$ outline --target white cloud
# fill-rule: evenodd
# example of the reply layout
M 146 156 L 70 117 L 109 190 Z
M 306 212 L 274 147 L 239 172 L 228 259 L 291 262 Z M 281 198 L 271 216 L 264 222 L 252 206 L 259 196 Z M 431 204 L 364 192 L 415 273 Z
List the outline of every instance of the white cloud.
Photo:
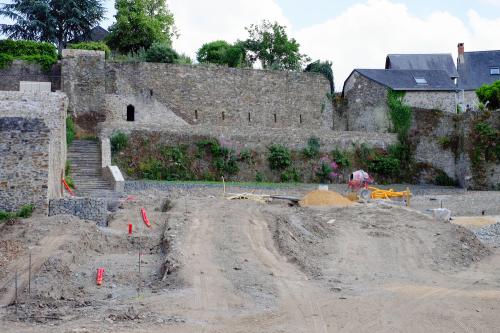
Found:
M 354 5 L 340 15 L 325 22 L 301 30 L 295 33 L 302 46 L 302 50 L 314 58 L 333 60 L 336 79 L 336 90 L 341 90 L 344 81 L 354 68 L 384 68 L 386 55 L 390 53 L 452 53 L 455 58 L 457 42 L 465 42 L 466 50 L 477 50 L 500 49 L 500 41 L 497 36 L 500 29 L 500 19 L 487 19 L 482 17 L 476 12 L 470 9 L 467 23 L 447 12 L 437 11 L 423 18 L 412 15 L 405 5 L 395 3 L 388 0 L 369 0 L 365 3 Z
M 258 23 L 264 19 L 273 21 L 277 21 L 286 26 L 291 27 L 289 20 L 285 17 L 281 9 L 274 0 L 214 0 L 210 1 L 188 0 L 169 0 L 168 3 L 172 12 L 174 13 L 176 24 L 181 35 L 179 39 L 174 41 L 174 46 L 178 51 L 186 53 L 193 57 L 202 44 L 210 41 L 222 39 L 231 42 L 246 38 L 247 34 L 244 28 L 252 24 Z

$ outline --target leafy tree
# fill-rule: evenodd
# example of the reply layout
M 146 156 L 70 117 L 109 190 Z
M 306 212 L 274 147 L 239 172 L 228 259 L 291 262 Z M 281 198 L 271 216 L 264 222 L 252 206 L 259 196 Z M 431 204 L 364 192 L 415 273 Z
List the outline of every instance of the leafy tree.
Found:
M 249 57 L 250 62 L 254 63 L 259 59 L 264 69 L 293 70 L 300 70 L 306 61 L 311 61 L 307 56 L 299 52 L 299 45 L 295 39 L 289 38 L 286 31 L 286 27 L 280 25 L 276 22 L 274 23 L 264 20 L 261 25 L 252 25 L 246 28 L 249 34 L 249 38 L 244 43 L 245 49 L 251 53 Z
M 89 36 L 92 28 L 100 22 L 104 15 L 104 8 L 101 0 L 15 0 L 10 4 L 5 4 L 0 10 L 0 16 L 5 16 L 16 22 L 11 25 L 3 24 L 0 30 L 10 38 L 15 39 L 24 39 L 51 42 L 56 44 L 60 53 L 70 39 L 83 36 Z
M 219 40 L 204 44 L 198 51 L 197 54 L 197 58 L 198 62 L 203 63 L 211 63 L 221 65 L 226 65 L 230 67 L 241 67 L 245 56 L 245 51 L 241 44 L 230 45 L 227 41 Z
M 176 33 L 175 31 L 173 14 L 169 11 L 165 0 L 116 0 L 115 7 L 118 13 L 115 15 L 116 21 L 110 28 L 110 34 L 107 41 L 109 46 L 113 49 L 125 54 L 131 52 L 137 52 L 142 49 L 148 49 L 155 43 L 165 43 L 170 45 L 172 40 Z
M 500 80 L 495 82 L 490 85 L 485 84 L 480 88 L 475 91 L 481 103 L 488 106 L 489 109 L 494 110 L 500 108 Z
M 305 72 L 314 72 L 323 74 L 328 80 L 329 80 L 330 84 L 331 93 L 334 94 L 335 90 L 334 83 L 334 77 L 332 67 L 332 63 L 328 61 L 324 62 L 318 60 L 312 63 L 311 63 L 306 67 Z

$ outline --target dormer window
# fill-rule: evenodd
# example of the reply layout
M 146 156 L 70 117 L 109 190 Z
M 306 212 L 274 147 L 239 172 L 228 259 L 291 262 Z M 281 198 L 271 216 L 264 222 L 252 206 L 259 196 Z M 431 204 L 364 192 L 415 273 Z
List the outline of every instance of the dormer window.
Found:
M 500 67 L 493 67 L 491 68 L 490 69 L 490 75 L 500 75 Z
M 426 85 L 428 84 L 425 78 L 423 77 L 414 77 L 415 81 L 417 85 Z

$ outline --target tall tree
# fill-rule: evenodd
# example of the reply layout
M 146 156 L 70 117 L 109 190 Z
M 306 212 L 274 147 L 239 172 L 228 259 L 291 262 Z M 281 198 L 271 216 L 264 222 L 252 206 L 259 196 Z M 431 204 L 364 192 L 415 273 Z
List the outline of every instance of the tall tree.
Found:
M 249 60 L 254 63 L 259 59 L 264 69 L 295 70 L 300 70 L 306 62 L 311 60 L 307 56 L 299 52 L 299 43 L 294 39 L 288 37 L 285 26 L 281 26 L 276 22 L 274 23 L 264 20 L 261 25 L 252 25 L 246 28 L 249 34 L 249 38 L 244 43 L 247 50 L 251 52 Z
M 4 24 L 0 28 L 0 30 L 10 38 L 15 39 L 25 39 L 43 41 L 54 43 L 58 46 L 59 54 L 65 46 L 66 47 L 68 41 L 80 36 L 89 36 L 92 28 L 98 24 L 104 16 L 105 11 L 101 0 L 15 0 L 10 4 L 5 4 L 0 10 L 0 16 L 4 16 L 12 19 L 15 23 L 11 25 Z
M 173 15 L 169 10 L 165 0 L 116 0 L 115 5 L 117 12 L 115 16 L 116 22 L 110 28 L 110 34 L 108 37 L 108 43 L 110 47 L 123 53 L 136 52 L 142 49 L 147 49 L 155 43 L 171 44 L 172 39 L 176 34 Z

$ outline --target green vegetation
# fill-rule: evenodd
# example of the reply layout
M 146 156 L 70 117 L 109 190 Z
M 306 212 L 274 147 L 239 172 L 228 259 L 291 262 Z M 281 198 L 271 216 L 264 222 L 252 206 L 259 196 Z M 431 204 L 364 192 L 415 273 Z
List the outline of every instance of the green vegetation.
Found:
M 397 176 L 400 166 L 400 160 L 396 158 L 390 156 L 378 155 L 368 162 L 368 170 L 377 174 L 382 175 L 393 178 Z
M 301 70 L 304 64 L 311 60 L 305 55 L 300 53 L 299 44 L 295 39 L 289 38 L 285 27 L 278 24 L 277 22 L 273 23 L 264 20 L 260 25 L 253 24 L 246 28 L 249 34 L 249 38 L 243 43 L 245 49 L 249 55 L 248 59 L 252 64 L 258 60 L 262 63 L 262 68 L 266 69 L 283 70 L 290 70 L 294 71 Z
M 336 162 L 340 169 L 346 169 L 350 167 L 351 166 L 351 162 L 348 154 L 349 153 L 338 150 L 333 150 L 331 153 L 332 159 Z
M 147 62 L 163 63 L 176 63 L 179 59 L 179 54 L 166 43 L 154 43 L 146 52 L 145 56 Z
M 290 150 L 283 146 L 278 144 L 274 144 L 268 148 L 269 152 L 268 159 L 269 165 L 271 170 L 284 170 L 291 166 L 292 161 L 291 160 L 291 154 Z
M 210 63 L 220 65 L 224 65 L 235 68 L 239 67 L 243 67 L 244 62 L 245 58 L 245 49 L 241 43 L 237 43 L 232 45 L 227 42 L 222 40 L 219 40 L 204 44 L 198 51 L 197 54 L 197 59 L 199 63 Z
M 328 80 L 330 83 L 330 92 L 333 96 L 334 95 L 335 91 L 334 81 L 334 77 L 332 67 L 332 63 L 328 61 L 322 62 L 318 60 L 312 63 L 311 63 L 305 68 L 305 72 L 314 72 L 323 74 Z
M 319 157 L 320 153 L 320 147 L 321 147 L 319 139 L 315 137 L 311 137 L 308 141 L 307 146 L 303 151 L 304 156 L 307 158 L 314 159 Z
M 495 110 L 500 108 L 500 80 L 495 82 L 490 85 L 485 84 L 480 88 L 476 90 L 476 94 L 480 101 L 483 106 L 487 104 L 488 109 Z
M 74 122 L 73 122 L 72 118 L 68 116 L 66 119 L 66 137 L 67 145 L 69 145 L 74 141 L 76 133 L 75 128 Z
M 155 43 L 172 45 L 172 38 L 176 35 L 174 24 L 174 16 L 169 10 L 164 0 L 116 0 L 115 5 L 117 12 L 115 16 L 116 21 L 110 28 L 110 35 L 108 36 L 107 43 L 112 49 L 121 52 L 122 54 L 135 53 L 141 50 L 147 50 Z
M 21 218 L 27 218 L 31 217 L 32 214 L 34 209 L 34 205 L 29 204 L 22 206 L 18 211 L 14 212 L 12 212 L 0 211 L 0 221 Z
M 393 126 L 393 131 L 398 134 L 399 141 L 406 141 L 411 125 L 412 114 L 412 110 L 410 106 L 404 104 L 404 99 L 405 93 L 397 91 L 389 90 L 388 93 L 388 104 L 390 111 L 390 118 L 392 122 Z
M 281 182 L 288 183 L 292 182 L 293 183 L 300 183 L 302 178 L 299 172 L 296 168 L 288 168 L 288 169 L 284 171 L 281 175 Z
M 104 18 L 104 8 L 101 0 L 75 0 L 53 1 L 15 0 L 11 3 L 3 5 L 0 16 L 4 16 L 16 22 L 11 25 L 3 24 L 0 28 L 2 33 L 13 39 L 21 39 L 41 41 L 55 44 L 58 46 L 59 54 L 66 45 L 67 41 L 90 34 L 91 29 L 99 23 Z M 43 54 L 39 52 L 35 54 L 42 56 Z
M 79 42 L 81 43 L 70 44 L 69 47 L 71 49 L 92 50 L 90 51 L 104 51 L 105 53 L 105 58 L 108 59 L 111 53 L 111 51 L 109 47 L 106 43 L 102 42 Z
M 9 66 L 15 59 L 40 64 L 43 70 L 48 71 L 57 61 L 57 53 L 56 48 L 52 44 L 44 42 L 26 41 L 0 40 L 0 69 Z
M 119 131 L 114 133 L 113 134 L 110 139 L 111 147 L 113 153 L 117 153 L 121 151 L 127 147 L 128 143 L 128 136 L 124 133 Z
M 255 181 L 259 183 L 262 183 L 264 181 L 264 177 L 262 173 L 260 172 L 256 172 Z

